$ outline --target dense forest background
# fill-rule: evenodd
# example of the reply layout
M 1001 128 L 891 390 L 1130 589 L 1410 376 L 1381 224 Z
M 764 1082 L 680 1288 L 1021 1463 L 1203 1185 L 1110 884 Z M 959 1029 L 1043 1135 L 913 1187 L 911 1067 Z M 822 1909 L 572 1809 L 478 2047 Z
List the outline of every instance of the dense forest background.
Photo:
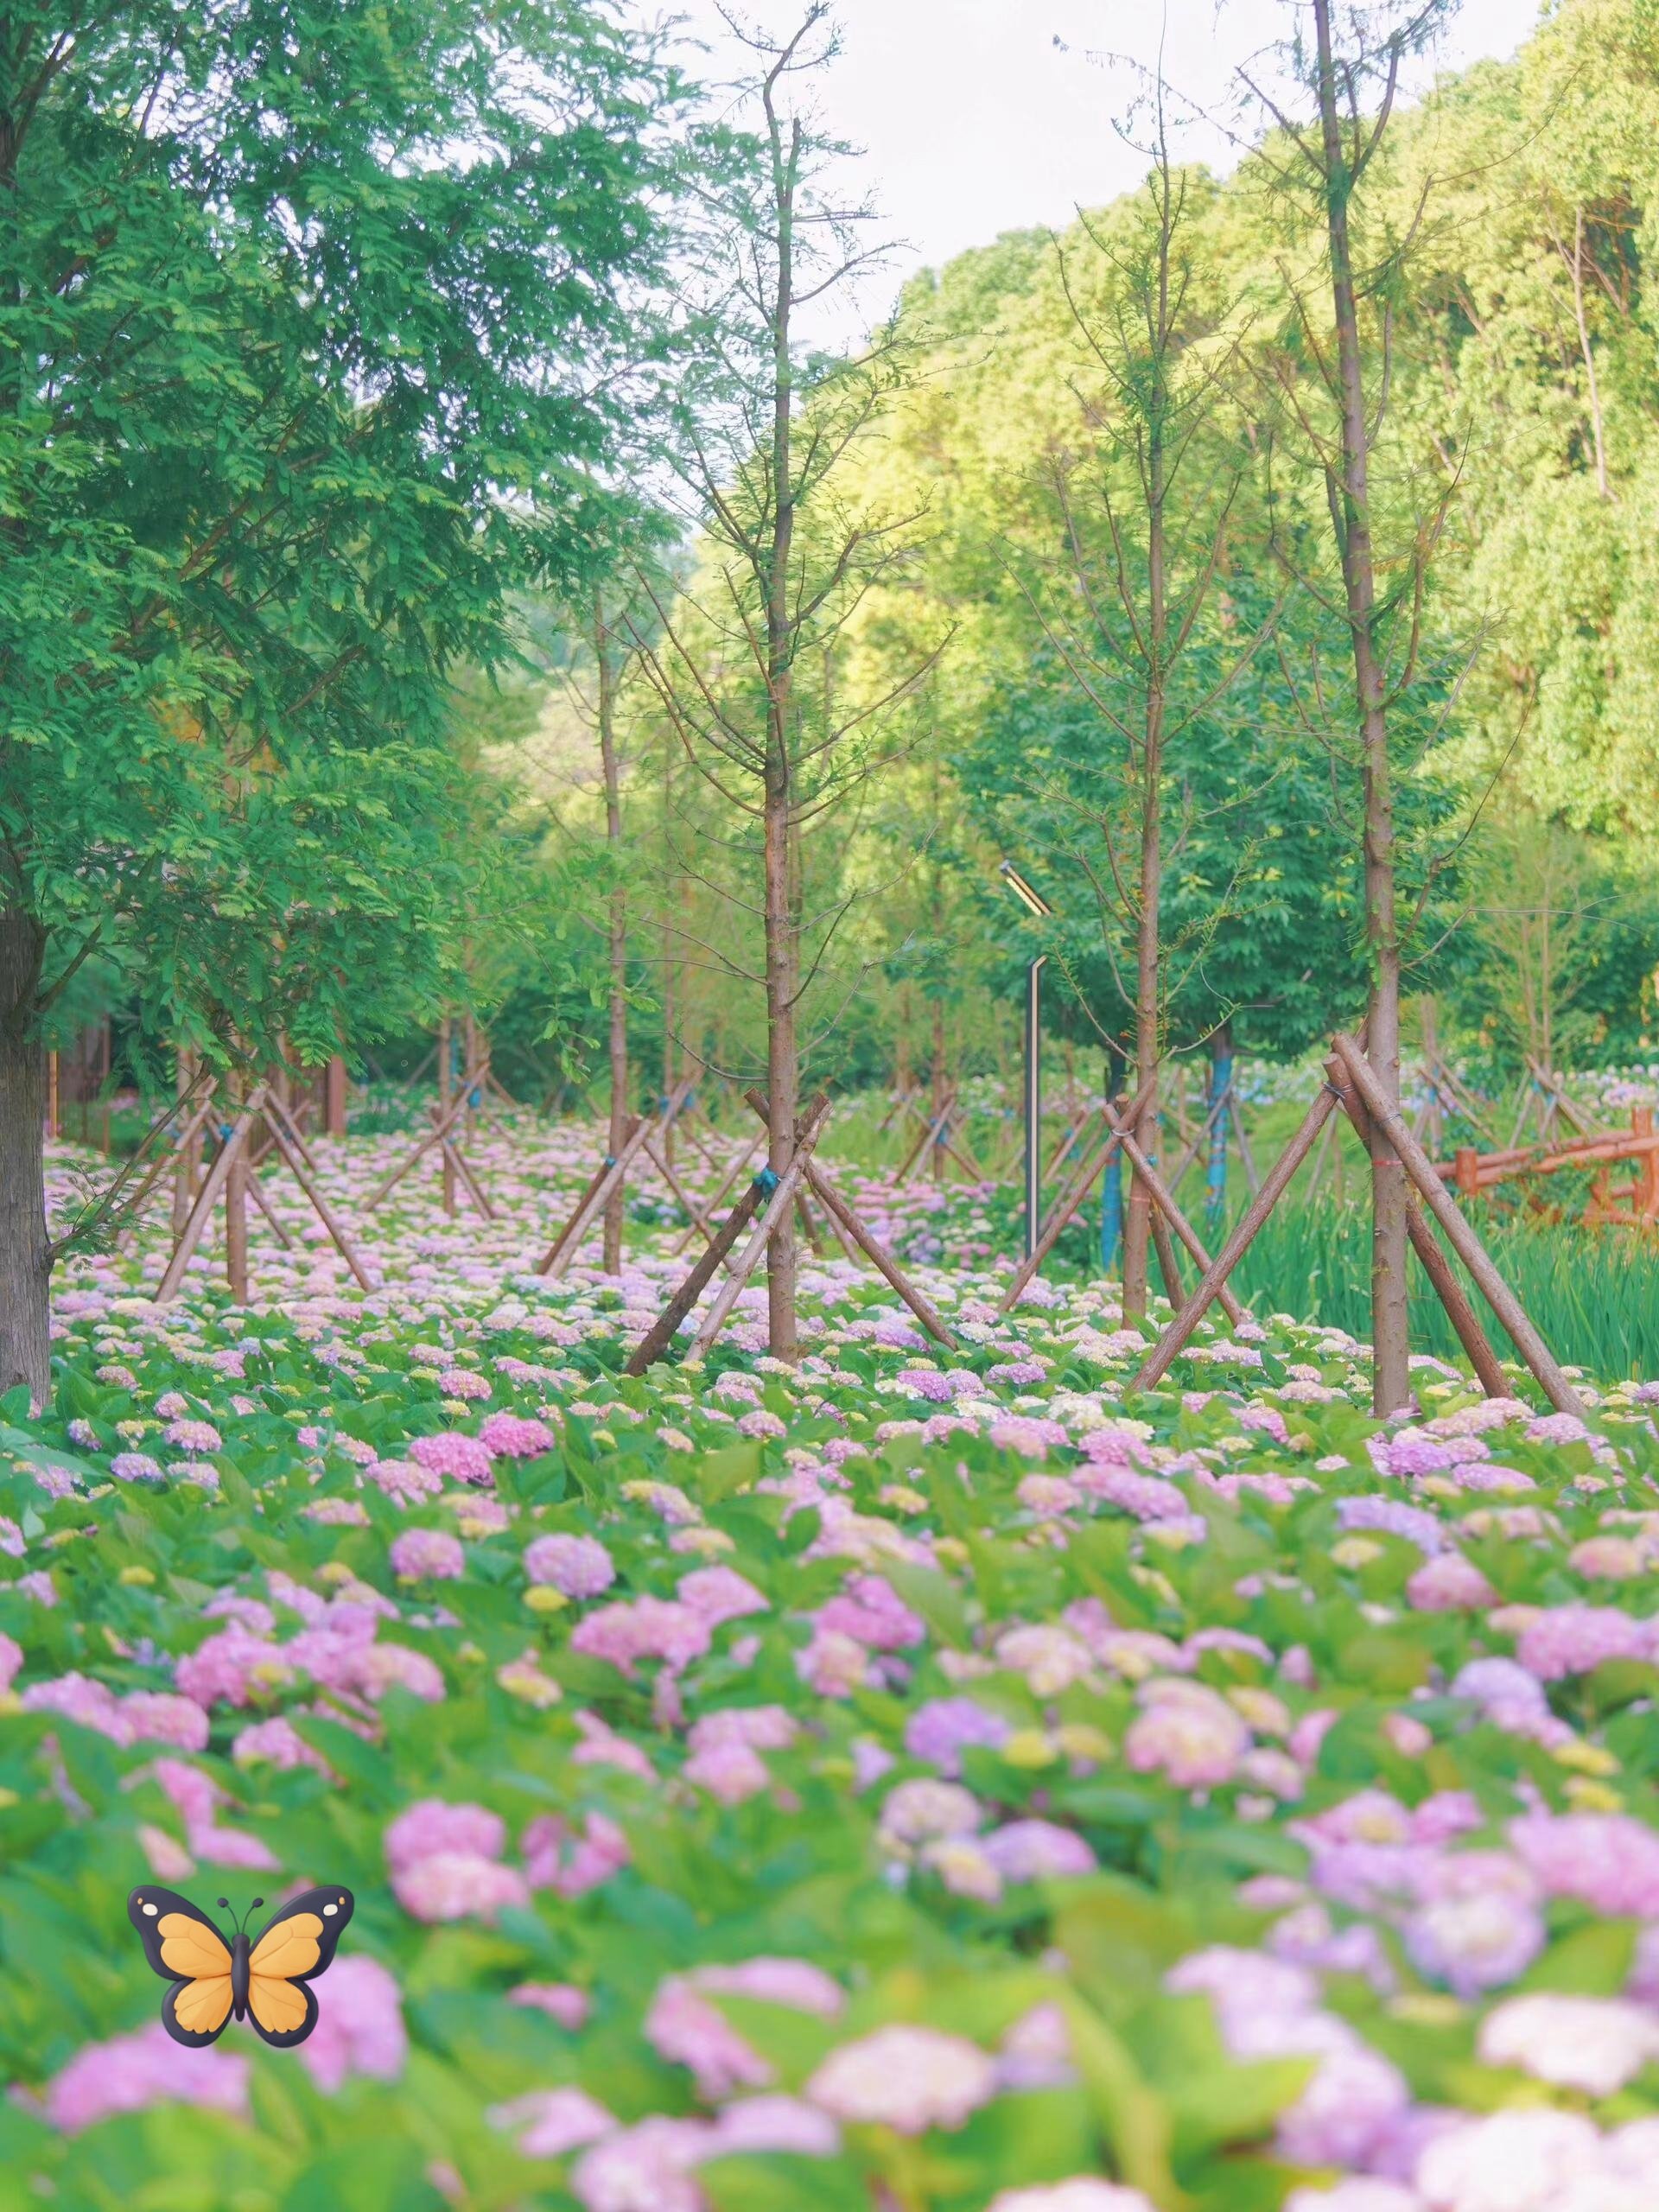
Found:
M 1369 185 L 1369 256 L 1388 404 L 1374 470 L 1385 567 L 1408 609 L 1416 666 L 1404 700 L 1400 815 L 1409 993 L 1432 1000 L 1441 1039 L 1494 1063 L 1619 1064 L 1655 1051 L 1659 897 L 1649 857 L 1659 767 L 1659 26 L 1651 0 L 1569 0 L 1510 64 L 1483 63 L 1394 118 Z M 1131 933 L 1111 880 L 1123 849 L 1126 747 L 1077 645 L 1125 550 L 1111 488 L 1127 467 L 1110 346 L 1145 244 L 1145 193 L 1082 214 L 1066 232 L 1014 232 L 909 283 L 863 358 L 810 364 L 804 416 L 845 441 L 799 524 L 826 548 L 840 531 L 883 549 L 799 675 L 825 721 L 851 725 L 835 799 L 802 828 L 805 1067 L 846 1083 L 905 1074 L 936 1056 L 960 1075 L 1005 1068 L 1030 938 L 995 870 L 1011 855 L 1053 903 L 1051 1020 L 1075 1051 L 1123 1041 L 1133 1027 Z M 1342 630 L 1319 552 L 1321 492 L 1306 463 L 1320 333 L 1302 313 L 1323 242 L 1281 187 L 1284 147 L 1270 132 L 1224 178 L 1179 164 L 1179 96 L 1168 92 L 1183 355 L 1210 381 L 1185 493 L 1214 575 L 1185 646 L 1185 706 L 1166 764 L 1163 912 L 1169 1046 L 1198 1052 L 1219 1033 L 1258 1061 L 1302 1054 L 1363 995 L 1357 828 L 1343 769 Z M 635 1052 L 656 1074 L 702 1062 L 747 1076 L 765 1064 L 757 913 L 747 894 L 751 827 L 708 781 L 649 670 L 665 623 L 705 620 L 715 556 L 669 498 L 657 418 L 635 461 L 653 518 L 613 569 L 604 639 L 619 817 L 607 841 L 591 588 L 519 593 L 511 648 L 457 682 L 448 739 L 459 837 L 446 893 L 467 914 L 413 1017 L 339 1004 L 349 1044 L 391 1072 L 420 1061 L 438 1003 L 470 1002 L 493 1029 L 498 1067 L 545 1095 L 603 1059 L 610 890 L 627 881 L 626 964 Z M 111 1008 L 126 1073 L 166 1046 L 168 1021 L 124 966 L 118 941 L 89 962 L 49 1017 L 56 1042 Z

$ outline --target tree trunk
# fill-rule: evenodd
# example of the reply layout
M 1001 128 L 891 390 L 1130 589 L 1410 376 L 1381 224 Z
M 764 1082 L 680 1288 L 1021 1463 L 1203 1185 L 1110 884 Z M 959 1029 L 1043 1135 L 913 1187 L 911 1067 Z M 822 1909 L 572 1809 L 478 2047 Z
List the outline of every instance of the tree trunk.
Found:
M 793 385 L 791 345 L 794 200 L 799 177 L 803 131 L 796 118 L 785 152 L 780 126 L 771 124 L 778 274 L 771 323 L 772 360 L 772 483 L 773 507 L 766 567 L 766 728 L 763 783 L 765 970 L 769 1107 L 768 1168 L 781 1176 L 793 1155 L 799 1086 L 796 1004 L 799 984 L 798 827 L 794 816 L 794 664 L 798 618 L 789 593 L 796 494 L 791 450 Z M 792 1363 L 798 1357 L 796 1219 L 792 1207 L 782 1209 L 767 1246 L 769 1348 L 772 1356 Z
M 248 1160 L 251 1139 L 238 1146 L 223 1188 L 226 1278 L 232 1303 L 245 1306 L 249 1299 L 248 1235 Z M 236 1101 L 226 1118 L 232 1131 L 238 1124 L 242 1109 L 241 1084 Z
M 325 1074 L 325 1133 L 332 1139 L 340 1139 L 346 1135 L 347 1092 L 346 1064 L 343 1056 L 337 1054 L 329 1058 Z
M 1395 912 L 1393 807 L 1384 690 L 1378 645 L 1368 470 L 1370 436 L 1363 373 L 1349 219 L 1352 180 L 1343 143 L 1331 29 L 1331 0 L 1314 0 L 1325 207 L 1332 266 L 1342 428 L 1341 553 L 1363 743 L 1365 931 L 1372 969 L 1365 1050 L 1392 1106 L 1400 1099 L 1401 953 Z M 1373 1116 L 1372 1322 L 1375 1412 L 1384 1415 L 1410 1403 L 1407 1268 L 1408 1195 L 1404 1169 Z
M 793 1155 L 799 1080 L 795 1014 L 797 950 L 791 896 L 790 802 L 786 782 L 780 792 L 768 787 L 765 823 L 765 907 L 769 1125 L 768 1167 L 780 1176 Z M 798 1356 L 796 1306 L 796 1247 L 793 1209 L 784 1210 L 769 1241 L 767 1256 L 769 1350 L 774 1357 L 792 1363 Z
M 17 908 L 0 911 L 0 1392 L 27 1384 L 33 1408 L 41 1411 L 50 1397 L 49 1318 L 50 1249 L 45 1217 L 43 1155 L 45 1063 L 33 1018 L 44 949 L 43 937 L 30 917 Z
M 447 1120 L 453 1099 L 453 1022 L 448 1015 L 441 1022 L 437 1062 L 438 1107 L 441 1120 Z M 442 1202 L 446 1215 L 453 1216 L 456 1210 L 456 1180 L 448 1144 L 441 1147 L 442 1168 Z
M 625 1141 L 628 1108 L 629 1078 L 626 1012 L 627 916 L 622 868 L 620 778 L 614 732 L 616 679 L 602 595 L 595 591 L 593 604 L 593 638 L 597 674 L 597 718 L 605 793 L 607 848 L 612 872 L 608 906 L 609 1001 L 608 1006 L 608 1053 L 610 1092 L 607 1152 L 614 1159 Z M 607 1274 L 618 1274 L 621 1265 L 626 1189 L 620 1183 L 605 1209 L 602 1267 Z

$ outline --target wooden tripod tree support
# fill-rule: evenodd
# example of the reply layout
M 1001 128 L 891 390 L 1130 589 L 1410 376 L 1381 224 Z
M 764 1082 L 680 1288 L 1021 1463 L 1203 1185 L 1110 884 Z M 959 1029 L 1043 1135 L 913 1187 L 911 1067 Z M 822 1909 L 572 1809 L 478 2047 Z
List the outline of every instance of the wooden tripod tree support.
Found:
M 1036 1275 L 1063 1230 L 1123 1144 L 1122 1128 L 1134 1128 L 1153 1088 L 1150 1078 L 1140 1089 L 1103 1144 L 1077 1173 L 1042 1228 L 1032 1253 L 1021 1264 L 999 1306 L 1001 1313 L 1010 1312 L 1028 1283 Z
M 712 1217 L 740 1176 L 749 1165 L 764 1140 L 764 1133 L 756 1135 L 728 1166 L 721 1183 L 704 1205 L 705 1215 Z M 671 1255 L 677 1256 L 685 1249 L 697 1231 L 697 1224 L 693 1220 L 671 1249 Z
M 264 1096 L 265 1085 L 260 1083 L 244 1103 L 234 1122 L 225 1131 L 220 1147 L 194 1201 L 156 1292 L 156 1303 L 166 1303 L 177 1294 L 188 1263 L 200 1243 L 209 1218 L 238 1155 L 245 1150 Z
M 715 1274 L 728 1256 L 740 1235 L 760 1216 L 760 1227 L 750 1238 L 715 1305 L 701 1327 L 692 1356 L 700 1357 L 728 1315 L 737 1296 L 758 1265 L 771 1231 L 790 1206 L 802 1172 L 830 1109 L 826 1093 L 815 1095 L 798 1130 L 796 1149 L 789 1165 L 781 1177 L 765 1166 L 756 1173 L 625 1367 L 626 1375 L 639 1376 L 663 1356 Z
M 1182 1351 L 1206 1310 L 1308 1155 L 1332 1114 L 1340 1106 L 1366 1135 L 1379 1130 L 1395 1153 L 1418 1196 L 1412 1242 L 1488 1394 L 1507 1396 L 1508 1385 L 1475 1315 L 1421 1216 L 1422 1206 L 1433 1215 L 1554 1407 L 1582 1416 L 1584 1408 L 1472 1229 L 1459 1211 L 1432 1162 L 1382 1085 L 1358 1042 L 1348 1035 L 1335 1036 L 1332 1074 L 1222 1250 L 1127 1388 L 1126 1395 L 1157 1384 Z
M 690 1217 L 690 1231 L 713 1237 L 705 1212 L 692 1202 L 667 1162 L 662 1148 L 655 1141 L 680 1109 L 691 1089 L 692 1078 L 688 1077 L 655 1116 L 630 1116 L 625 1124 L 620 1151 L 603 1159 L 536 1271 L 556 1281 L 562 1278 L 587 1234 L 625 1183 L 636 1156 L 644 1152 Z
M 805 1186 L 815 1195 L 845 1248 L 855 1248 L 870 1259 L 933 1338 L 950 1349 L 955 1341 L 938 1310 L 909 1281 L 891 1253 L 875 1238 L 829 1179 L 812 1155 L 829 1112 L 828 1096 L 820 1091 L 797 1123 L 795 1151 L 781 1176 L 763 1166 L 750 1180 L 709 1246 L 628 1361 L 625 1373 L 639 1376 L 664 1356 L 708 1285 L 747 1228 L 752 1231 L 720 1295 L 700 1326 L 690 1356 L 701 1358 L 722 1328 L 741 1292 L 760 1264 L 773 1228 Z M 744 1096 L 764 1126 L 770 1123 L 767 1100 L 753 1088 Z
M 480 1080 L 477 1072 L 469 1069 L 458 1093 L 445 1109 L 429 1109 L 434 1127 L 419 1140 L 415 1147 L 377 1186 L 364 1203 L 364 1211 L 374 1211 L 391 1192 L 434 1148 L 462 1183 L 478 1211 L 485 1219 L 495 1219 L 494 1211 L 461 1151 L 455 1128 L 476 1105 Z
M 893 1255 L 864 1224 L 851 1205 L 831 1183 L 815 1157 L 806 1164 L 804 1180 L 823 1208 L 849 1257 L 855 1249 L 869 1259 L 915 1315 L 925 1330 L 940 1344 L 954 1350 L 955 1339 L 932 1303 L 910 1282 Z M 754 1089 L 744 1093 L 747 1101 L 764 1125 L 769 1126 L 769 1105 L 764 1094 Z
M 894 1178 L 894 1188 L 902 1188 L 931 1147 L 953 1160 L 972 1180 L 982 1180 L 982 1172 L 952 1138 L 957 1135 L 957 1092 L 953 1088 L 941 1102 L 937 1110 L 931 1111 L 918 1105 L 914 1092 L 903 1101 L 904 1109 L 918 1116 L 923 1126 Z
M 115 1238 L 117 1249 L 121 1249 L 136 1229 L 140 1215 L 163 1176 L 171 1172 L 187 1173 L 191 1150 L 202 1134 L 212 1109 L 216 1084 L 210 1076 L 197 1107 L 175 1135 L 172 1145 L 160 1151 L 126 1207 L 126 1220 Z
M 308 1172 L 308 1160 L 285 1109 L 272 1095 L 268 1082 L 257 1084 L 238 1112 L 236 1121 L 222 1131 L 219 1150 L 190 1208 L 156 1294 L 156 1303 L 166 1303 L 177 1294 L 189 1262 L 200 1245 L 211 1214 L 238 1158 L 244 1159 L 249 1192 L 286 1249 L 292 1241 L 276 1217 L 260 1181 L 245 1165 L 245 1156 L 258 1123 L 263 1120 L 277 1154 L 296 1179 L 359 1285 L 365 1293 L 375 1286 L 351 1240 Z M 211 1109 L 212 1097 L 205 1101 L 180 1141 L 197 1132 Z

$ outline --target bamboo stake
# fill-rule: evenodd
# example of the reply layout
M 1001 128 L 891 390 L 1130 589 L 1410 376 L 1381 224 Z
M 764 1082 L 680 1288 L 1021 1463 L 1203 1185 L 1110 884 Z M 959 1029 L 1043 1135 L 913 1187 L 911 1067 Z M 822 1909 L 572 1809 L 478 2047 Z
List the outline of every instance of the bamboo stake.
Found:
M 955 1349 L 956 1341 L 944 1321 L 925 1295 L 906 1278 L 893 1255 L 879 1242 L 814 1162 L 807 1163 L 806 1182 L 830 1215 L 878 1269 L 931 1337 L 947 1348 Z
M 1125 1396 L 1157 1383 L 1189 1340 L 1198 1322 L 1272 1211 L 1313 1145 L 1338 1102 L 1333 1092 L 1324 1085 L 1220 1253 L 1206 1269 L 1193 1293 L 1161 1335 L 1151 1355 L 1126 1386 Z
M 867 1228 L 852 1206 L 833 1185 L 816 1159 L 808 1159 L 804 1180 L 819 1201 L 850 1259 L 856 1250 L 868 1257 L 909 1307 L 927 1332 L 945 1346 L 955 1349 L 955 1338 L 932 1304 L 908 1280 L 893 1256 Z M 744 1093 L 746 1101 L 764 1123 L 769 1120 L 766 1095 L 753 1088 Z
M 188 1263 L 199 1246 L 211 1213 L 238 1154 L 245 1143 L 253 1118 L 262 1108 L 264 1086 L 261 1084 L 249 1096 L 212 1164 L 172 1254 L 156 1295 L 156 1304 L 166 1304 L 176 1294 Z
M 1585 1409 L 1519 1302 L 1494 1265 L 1476 1233 L 1456 1206 L 1428 1158 L 1395 1109 L 1356 1041 L 1339 1033 L 1332 1043 L 1362 1100 L 1397 1153 L 1407 1171 L 1524 1361 L 1556 1409 L 1582 1417 Z
M 649 1135 L 644 1142 L 644 1150 L 656 1169 L 664 1178 L 676 1200 L 686 1213 L 692 1226 L 702 1234 L 706 1241 L 713 1242 L 715 1232 L 704 1211 L 685 1189 L 664 1154 Z
M 1508 1397 L 1510 1387 L 1471 1304 L 1424 1217 L 1421 1198 L 1414 1187 L 1408 1189 L 1408 1231 L 1411 1244 L 1444 1307 L 1484 1390 L 1489 1397 Z M 1366 1108 L 1355 1094 L 1340 1059 L 1332 1058 L 1325 1064 L 1327 1075 L 1360 1141 L 1369 1150 L 1370 1141 L 1370 1117 Z
M 293 1249 L 293 1238 L 277 1217 L 256 1170 L 249 1164 L 245 1169 L 247 1192 L 275 1234 L 281 1248 L 285 1250 Z
M 1122 1145 L 1122 1116 L 1101 1148 L 1085 1165 L 1049 1217 L 1029 1257 L 1022 1262 L 1000 1306 L 1000 1312 L 1010 1312 L 1027 1284 L 1034 1276 L 1095 1180 L 1103 1173 Z M 1154 1088 L 1154 1078 L 1148 1078 L 1131 1102 L 1127 1118 L 1128 1126 L 1134 1126 Z
M 1202 1270 L 1207 1270 L 1211 1263 L 1210 1254 L 1179 1205 L 1173 1193 L 1132 1134 L 1133 1123 L 1125 1123 L 1109 1105 L 1106 1109 L 1109 1122 L 1120 1131 L 1124 1153 L 1147 1185 L 1154 1204 L 1154 1223 L 1160 1219 L 1172 1230 Z M 1230 1320 L 1236 1325 L 1243 1319 L 1243 1310 L 1232 1293 L 1224 1284 L 1217 1294 Z M 1173 1301 L 1179 1306 L 1180 1300 L 1178 1287 Z
M 125 1222 L 116 1238 L 117 1249 L 122 1249 L 137 1224 L 137 1217 L 163 1175 L 175 1166 L 187 1145 L 195 1142 L 211 1111 L 215 1084 L 210 1077 L 207 1092 L 190 1120 L 177 1135 L 173 1149 L 160 1151 L 132 1198 L 124 1203 Z M 175 1225 L 175 1236 L 183 1224 L 181 1220 Z
M 626 1126 L 626 1132 L 621 1149 L 600 1172 L 575 1210 L 556 1237 L 537 1271 L 552 1280 L 561 1280 L 587 1231 L 627 1173 L 628 1166 L 649 1134 L 650 1124 L 644 1117 L 631 1116 Z
M 306 1142 L 297 1121 L 287 1103 L 272 1093 L 266 1100 L 265 1116 L 274 1139 L 278 1124 L 286 1134 L 289 1147 L 301 1155 L 310 1168 L 315 1173 L 316 1162 Z
M 278 1151 L 298 1182 L 362 1290 L 366 1292 L 373 1289 L 373 1282 L 343 1229 L 292 1147 L 279 1122 L 272 1128 Z
M 741 1291 L 756 1268 L 777 1224 L 788 1214 L 809 1156 L 829 1112 L 828 1096 L 820 1090 L 810 1105 L 789 1162 L 771 1188 L 763 1210 L 735 1267 L 704 1319 L 692 1345 L 691 1357 L 702 1357 L 726 1322 Z
M 440 1144 L 465 1109 L 465 1098 L 452 1105 L 447 1116 L 423 1138 L 410 1154 L 388 1175 L 364 1203 L 365 1212 L 375 1211 L 396 1185 L 408 1175 L 435 1146 Z
M 727 1262 L 732 1245 L 756 1213 L 765 1194 L 759 1183 L 752 1179 L 703 1253 L 626 1363 L 624 1372 L 637 1377 L 660 1359 L 720 1265 Z
M 443 1156 L 465 1189 L 475 1209 L 485 1220 L 493 1221 L 497 1217 L 493 1206 L 478 1183 L 475 1174 L 453 1137 L 447 1135 L 441 1142 Z
M 1173 1311 L 1179 1310 L 1183 1296 L 1178 1263 L 1168 1224 L 1155 1203 L 1150 1211 L 1149 1226 L 1151 1239 L 1157 1255 L 1168 1302 Z
M 723 1179 L 705 1206 L 705 1211 L 711 1217 L 723 1201 L 728 1192 L 753 1159 L 763 1141 L 763 1136 L 757 1135 L 727 1171 Z M 686 1230 L 671 1249 L 671 1256 L 677 1256 L 687 1246 L 696 1231 L 694 1223 Z

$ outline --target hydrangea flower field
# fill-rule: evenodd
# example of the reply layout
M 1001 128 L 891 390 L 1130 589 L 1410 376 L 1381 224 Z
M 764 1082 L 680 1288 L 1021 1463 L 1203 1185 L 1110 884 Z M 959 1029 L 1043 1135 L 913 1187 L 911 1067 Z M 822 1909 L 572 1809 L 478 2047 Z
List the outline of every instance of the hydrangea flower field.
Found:
M 153 1305 L 163 1229 L 60 1276 L 55 1410 L 0 1405 L 0 1679 L 9 1684 L 0 1779 L 0 2029 L 10 2089 L 0 2125 L 0 2202 L 257 2212 L 543 2206 L 626 2212 L 1645 2212 L 1659 2203 L 1658 1384 L 1586 1389 L 1589 1427 L 1422 1363 L 1420 1419 L 1374 1421 L 1363 1346 L 1282 1317 L 1204 1329 L 1162 1389 L 1123 1403 L 1146 1338 L 1118 1325 L 1110 1286 L 1037 1286 L 1010 1317 L 980 1194 L 859 1192 L 959 1338 L 933 1347 L 874 1274 L 825 1259 L 804 1277 L 809 1354 L 794 1371 L 766 1357 L 760 1293 L 704 1363 L 626 1380 L 620 1367 L 681 1273 L 676 1217 L 634 1220 L 620 1278 L 580 1263 L 558 1284 L 529 1273 L 595 1158 L 584 1133 L 523 1121 L 472 1147 L 500 1218 L 445 1217 L 419 1177 L 367 1218 L 360 1203 L 400 1150 L 391 1138 L 325 1148 L 323 1180 L 381 1274 L 360 1294 L 285 1178 L 270 1184 L 291 1249 L 255 1224 L 253 1303 L 232 1310 L 207 1259 L 171 1306 Z M 168 2044 L 124 1900 L 147 1877 L 233 1903 L 339 1880 L 358 1905 L 308 2044 L 276 2053 L 238 2028 L 200 2053 Z

